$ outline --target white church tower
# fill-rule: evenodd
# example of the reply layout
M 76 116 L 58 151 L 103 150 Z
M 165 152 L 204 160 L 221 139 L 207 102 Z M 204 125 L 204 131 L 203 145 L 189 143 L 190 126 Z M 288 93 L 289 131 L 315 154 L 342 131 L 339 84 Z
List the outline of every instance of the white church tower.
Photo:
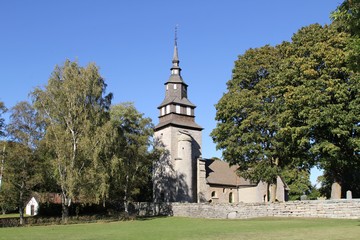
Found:
M 188 85 L 183 80 L 181 76 L 181 69 L 179 65 L 177 42 L 176 35 L 175 40 L 174 52 L 172 61 L 171 74 L 168 80 L 165 84 L 165 97 L 162 103 L 158 106 L 159 112 L 159 123 L 155 128 L 154 135 L 155 139 L 159 140 L 163 153 L 159 161 L 155 164 L 153 177 L 154 185 L 154 201 L 159 202 L 163 201 L 168 202 L 197 202 L 197 160 L 201 155 L 201 151 L 202 127 L 195 122 L 195 108 L 197 107 L 188 100 L 187 89 Z

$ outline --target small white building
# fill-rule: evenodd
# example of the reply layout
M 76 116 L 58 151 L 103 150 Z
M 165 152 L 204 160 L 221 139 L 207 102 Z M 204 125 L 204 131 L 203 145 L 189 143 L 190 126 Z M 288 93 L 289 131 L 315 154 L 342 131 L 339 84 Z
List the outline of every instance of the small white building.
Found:
M 39 208 L 41 203 L 48 203 L 57 204 L 61 204 L 61 194 L 57 193 L 38 193 L 34 192 L 31 197 L 29 201 L 27 203 L 25 207 L 25 214 L 30 216 L 34 216 L 38 214 L 39 212 Z
M 39 202 L 34 196 L 32 197 L 31 198 L 26 205 L 25 210 L 25 214 L 31 216 L 37 215 L 38 214 L 39 206 Z

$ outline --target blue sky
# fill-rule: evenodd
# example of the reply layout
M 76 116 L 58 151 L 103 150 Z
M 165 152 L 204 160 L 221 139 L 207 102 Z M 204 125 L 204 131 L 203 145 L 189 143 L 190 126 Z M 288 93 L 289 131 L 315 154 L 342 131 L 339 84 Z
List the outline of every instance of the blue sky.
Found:
M 203 128 L 203 157 L 222 157 L 209 135 L 216 124 L 214 118 L 216 113 L 214 106 L 226 90 L 226 82 L 230 79 L 235 60 L 248 49 L 262 46 L 266 44 L 274 45 L 290 40 L 292 35 L 300 28 L 314 23 L 326 24 L 330 23 L 329 14 L 343 1 L 339 0 L 298 0 L 294 1 L 278 0 L 247 0 L 187 0 L 177 1 L 155 0 L 149 1 L 141 0 L 64 0 L 60 1 L 42 0 L 0 0 L 0 101 L 10 108 L 20 101 L 28 100 L 28 94 L 36 87 L 45 85 L 56 64 L 60 65 L 67 59 L 76 60 L 83 66 L 93 61 L 100 67 L 100 71 L 108 86 L 106 91 L 114 93 L 113 104 L 128 101 L 134 102 L 137 109 L 147 117 L 152 118 L 154 124 L 158 123 L 158 106 L 164 98 L 164 84 L 169 77 L 174 43 L 174 27 L 178 25 L 178 47 L 183 79 L 189 85 L 188 94 L 190 101 L 196 105 L 196 120 Z

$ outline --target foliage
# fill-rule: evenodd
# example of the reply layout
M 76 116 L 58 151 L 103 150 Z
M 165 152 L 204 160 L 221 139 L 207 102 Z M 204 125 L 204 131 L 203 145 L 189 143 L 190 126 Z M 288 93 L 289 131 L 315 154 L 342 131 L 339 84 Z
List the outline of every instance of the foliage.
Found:
M 62 194 L 63 216 L 65 222 L 68 215 L 68 208 L 74 200 L 85 202 L 98 202 L 106 197 L 107 191 L 107 183 L 108 175 L 106 171 L 107 160 L 104 156 L 102 141 L 103 133 L 103 128 L 109 117 L 109 110 L 112 94 L 105 95 L 106 84 L 99 73 L 98 67 L 94 64 L 90 64 L 85 67 L 80 67 L 77 63 L 67 60 L 63 66 L 57 66 L 53 72 L 46 87 L 43 89 L 36 88 L 32 93 L 34 104 L 46 123 L 46 142 L 48 149 L 52 149 L 52 156 L 51 160 L 53 172 L 55 176 L 57 184 L 60 186 Z
M 10 181 L 11 177 L 11 175 L 5 174 L 3 178 L 2 179 L 0 191 L 0 206 L 1 214 L 4 214 L 10 212 L 8 211 L 13 211 L 17 209 L 17 194 L 13 187 L 12 186 Z M 7 143 L 3 142 L 0 145 L 0 146 Z M 4 151 L 4 155 L 5 157 L 5 153 Z
M 341 4 L 340 4 L 338 8 L 333 12 L 332 12 L 331 16 L 333 20 L 337 27 L 342 28 L 339 30 L 348 32 L 352 35 L 359 35 L 360 33 L 360 0 L 346 0 Z
M 233 78 L 227 83 L 228 91 L 220 100 L 216 106 L 217 111 L 216 116 L 218 123 L 211 135 L 217 144 L 217 148 L 223 150 L 224 159 L 232 164 L 237 164 L 239 167 L 239 172 L 242 177 L 255 181 L 264 181 L 270 183 L 275 183 L 276 177 L 280 175 L 286 166 L 293 165 L 302 167 L 302 162 L 297 163 L 299 157 L 304 155 L 308 146 L 303 140 L 295 141 L 291 135 L 291 132 L 282 126 L 286 126 L 284 119 L 291 117 L 284 104 L 284 82 L 278 78 L 281 62 L 284 54 L 279 47 L 264 46 L 260 48 L 247 50 L 235 63 L 235 67 L 233 71 Z
M 281 173 L 285 167 L 309 171 L 311 166 L 317 165 L 324 169 L 328 177 L 357 192 L 356 181 L 359 177 L 359 151 L 360 147 L 359 132 L 360 113 L 359 94 L 359 77 L 349 66 L 348 50 L 349 34 L 338 30 L 334 25 L 324 27 L 314 24 L 300 29 L 292 38 L 292 42 L 285 42 L 275 47 L 266 46 L 256 49 L 251 49 L 247 51 L 236 61 L 232 79 L 227 83 L 228 90 L 216 105 L 216 114 L 217 126 L 211 134 L 219 149 L 223 149 L 224 159 L 232 164 L 238 164 L 242 176 L 254 180 L 272 181 L 265 176 L 272 177 Z
M 3 102 L 0 101 L 0 137 L 4 136 L 5 132 L 4 134 L 4 129 L 5 125 L 4 118 L 3 119 L 2 114 L 4 114 L 7 110 Z
M 153 133 L 153 126 L 150 118 L 144 118 L 142 114 L 138 112 L 132 103 L 125 103 L 121 104 L 115 105 L 110 110 L 112 127 L 115 131 L 113 137 L 113 150 L 113 156 L 111 162 L 111 196 L 113 200 L 118 199 L 122 196 L 122 200 L 125 204 L 125 211 L 128 211 L 127 206 L 128 206 L 127 202 L 133 200 L 136 196 L 140 194 L 140 190 L 144 185 L 148 187 L 148 183 L 151 178 L 151 169 L 153 158 L 149 150 L 151 137 Z
M 300 200 L 301 196 L 303 195 L 307 195 L 309 200 L 310 199 L 318 199 L 316 198 L 321 196 L 320 195 L 314 186 L 311 185 L 310 177 L 310 173 L 308 170 L 302 169 L 293 168 L 289 168 L 284 171 L 283 170 L 282 176 L 285 182 L 288 186 L 290 190 L 289 191 L 289 200 Z
M 27 200 L 28 200 L 33 187 L 41 181 L 40 169 L 41 165 L 37 152 L 37 146 L 42 137 L 41 123 L 40 123 L 35 109 L 27 102 L 20 102 L 11 109 L 10 122 L 7 127 L 7 130 L 9 137 L 12 141 L 7 143 L 6 149 L 5 166 L 4 175 L 11 184 L 13 189 L 11 192 L 15 192 L 17 197 L 16 201 L 20 216 L 20 223 L 22 225 L 24 209 Z

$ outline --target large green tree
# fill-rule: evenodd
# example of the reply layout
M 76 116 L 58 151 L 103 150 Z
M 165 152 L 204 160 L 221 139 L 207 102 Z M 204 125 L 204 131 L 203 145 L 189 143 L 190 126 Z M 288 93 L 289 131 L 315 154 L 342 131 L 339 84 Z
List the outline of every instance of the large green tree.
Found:
M 23 224 L 24 212 L 24 208 L 34 186 L 41 182 L 41 176 L 40 172 L 41 164 L 40 159 L 37 153 L 37 147 L 40 140 L 42 139 L 43 133 L 39 119 L 35 110 L 28 102 L 20 102 L 11 109 L 10 121 L 7 127 L 8 136 L 11 142 L 7 142 L 4 175 L 11 184 L 17 196 L 17 206 L 19 210 L 20 218 L 20 224 Z
M 322 26 L 315 24 L 301 29 L 293 36 L 291 44 L 287 45 L 285 49 L 286 53 L 283 63 L 283 70 L 279 76 L 287 81 L 285 88 L 289 89 L 285 95 L 285 102 L 288 109 L 291 113 L 292 119 L 287 119 L 288 126 L 293 132 L 308 133 L 311 146 L 310 152 L 314 163 L 324 169 L 325 173 L 333 182 L 337 182 L 345 187 L 345 191 L 350 189 L 359 192 L 354 184 L 359 177 L 358 171 L 359 167 L 359 124 L 360 120 L 359 101 L 359 79 L 354 78 L 354 72 L 348 67 L 347 46 L 349 34 L 339 31 L 333 26 Z M 296 127 L 294 119 L 303 124 Z
M 133 200 L 142 193 L 140 191 L 144 186 L 148 187 L 151 179 L 151 169 L 154 157 L 152 152 L 150 151 L 151 143 L 151 137 L 153 134 L 153 125 L 150 118 L 144 117 L 142 113 L 138 112 L 134 105 L 131 103 L 123 103 L 111 107 L 111 123 L 113 131 L 113 154 L 111 164 L 111 199 L 120 201 L 124 203 L 126 214 L 128 211 L 128 202 Z
M 354 190 L 356 196 L 359 191 L 355 183 L 359 181 L 359 156 L 360 152 L 359 139 L 360 116 L 359 77 L 357 63 L 353 61 L 356 56 L 351 38 L 352 35 L 335 24 L 323 27 L 317 24 L 300 29 L 292 38 L 292 42 L 285 42 L 275 47 L 265 46 L 260 48 L 248 50 L 236 60 L 232 78 L 227 84 L 227 90 L 216 106 L 217 111 L 216 116 L 218 123 L 211 135 L 217 144 L 217 148 L 223 150 L 224 159 L 232 164 L 238 164 L 241 176 L 254 180 L 261 180 L 273 183 L 277 174 L 281 175 L 285 169 L 296 169 L 300 172 L 308 172 L 313 165 L 323 168 L 328 179 L 342 184 L 347 189 Z
M 62 215 L 63 221 L 67 222 L 69 211 L 69 207 L 73 201 L 79 201 L 82 203 L 96 203 L 105 198 L 108 190 L 107 188 L 108 176 L 106 164 L 108 163 L 103 150 L 103 129 L 109 119 L 109 110 L 112 97 L 112 93 L 105 95 L 106 85 L 104 80 L 100 75 L 98 67 L 94 64 L 89 64 L 85 67 L 79 66 L 77 62 L 72 62 L 68 60 L 61 66 L 57 66 L 51 75 L 47 85 L 43 89 L 37 88 L 32 93 L 34 104 L 46 123 L 46 141 L 48 148 L 52 150 L 52 155 L 51 162 L 56 180 L 61 189 L 62 201 Z
M 8 143 L 5 141 L 0 141 L 0 195 L 0 207 L 2 214 L 6 214 L 9 211 L 15 210 L 17 207 L 17 194 L 15 190 L 10 181 L 12 177 L 7 171 L 5 175 L 4 176 L 4 172 L 6 168 L 5 163 L 7 163 L 6 157 L 7 157 L 7 147 Z
M 216 105 L 216 119 L 218 122 L 217 127 L 212 131 L 211 135 L 217 144 L 217 148 L 223 150 L 223 156 L 225 161 L 239 166 L 239 172 L 242 177 L 255 181 L 263 181 L 273 185 L 272 193 L 276 193 L 276 179 L 281 173 L 285 166 L 291 164 L 294 147 L 290 142 L 288 144 L 284 142 L 286 132 L 281 131 L 281 118 L 285 111 L 284 107 L 283 90 L 278 82 L 279 65 L 282 58 L 282 53 L 277 47 L 265 46 L 260 48 L 248 50 L 236 60 L 232 78 L 227 84 L 227 91 Z M 271 201 L 275 201 L 275 194 L 271 194 Z

